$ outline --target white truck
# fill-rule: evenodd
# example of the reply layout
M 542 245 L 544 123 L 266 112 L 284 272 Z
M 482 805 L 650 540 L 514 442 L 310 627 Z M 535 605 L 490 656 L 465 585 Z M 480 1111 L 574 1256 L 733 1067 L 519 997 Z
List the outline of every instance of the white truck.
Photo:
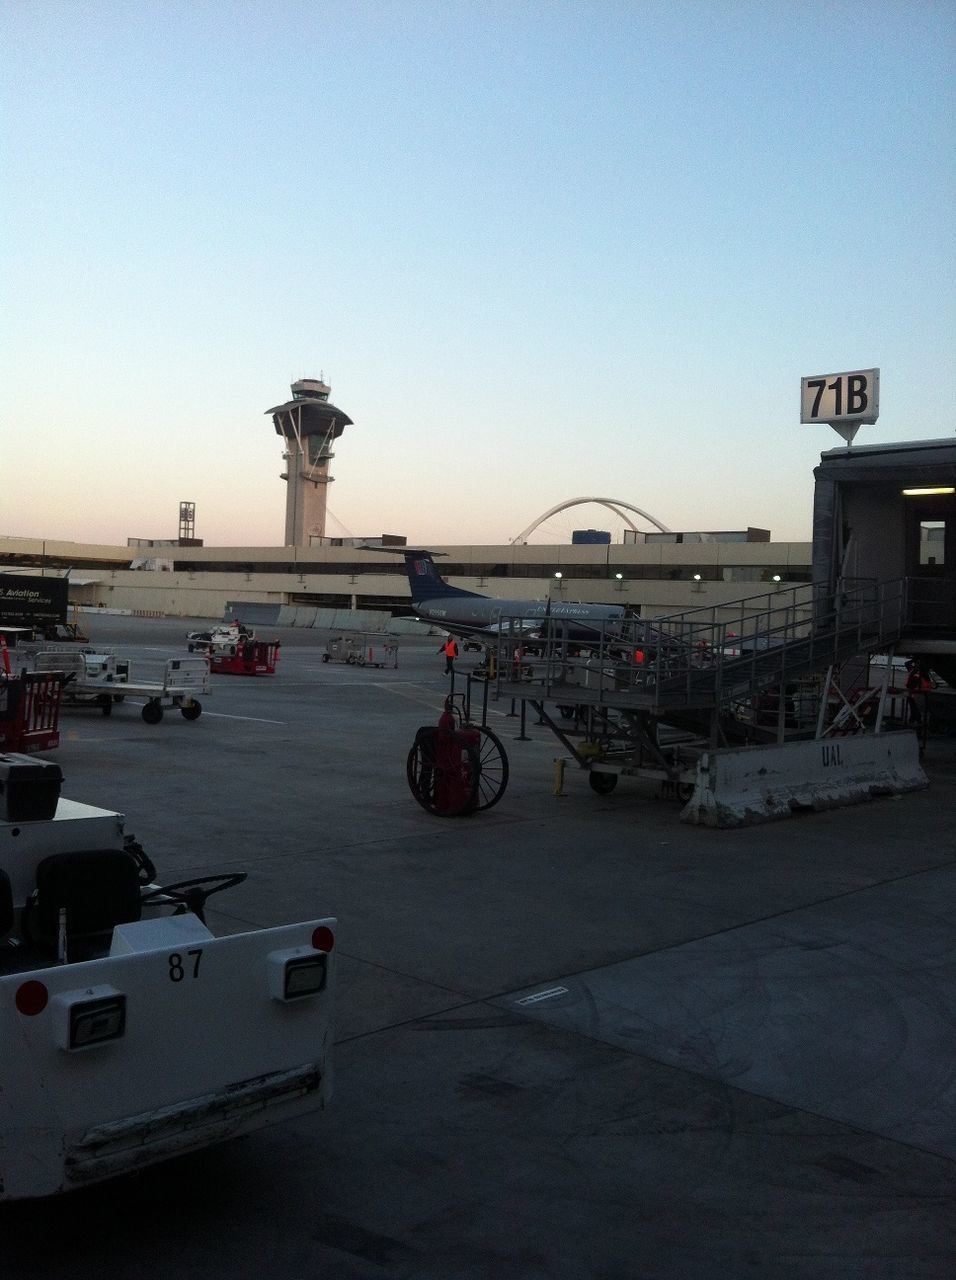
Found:
M 216 938 L 205 920 L 204 904 L 209 895 L 244 881 L 242 872 L 161 884 L 145 851 L 126 833 L 123 815 L 59 798 L 60 767 L 28 756 L 0 755 L 0 1200 L 44 1197 L 108 1178 L 326 1106 L 330 1095 L 336 920 L 326 917 Z

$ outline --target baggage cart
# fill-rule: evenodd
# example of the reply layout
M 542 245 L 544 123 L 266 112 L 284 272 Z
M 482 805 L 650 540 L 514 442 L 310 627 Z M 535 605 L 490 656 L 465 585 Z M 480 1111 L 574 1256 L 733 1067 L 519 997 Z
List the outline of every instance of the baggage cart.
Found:
M 388 633 L 370 632 L 349 632 L 329 639 L 322 657 L 323 662 L 340 661 L 350 665 L 367 666 L 378 668 L 398 668 L 398 638 Z

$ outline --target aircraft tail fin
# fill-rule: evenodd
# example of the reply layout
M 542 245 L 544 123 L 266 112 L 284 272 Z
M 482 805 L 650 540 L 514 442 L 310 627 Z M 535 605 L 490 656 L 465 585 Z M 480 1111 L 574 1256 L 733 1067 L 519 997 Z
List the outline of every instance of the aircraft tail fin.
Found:
M 455 587 L 446 582 L 441 576 L 430 552 L 418 549 L 402 549 L 413 602 L 429 599 L 448 598 L 481 598 L 479 594 Z

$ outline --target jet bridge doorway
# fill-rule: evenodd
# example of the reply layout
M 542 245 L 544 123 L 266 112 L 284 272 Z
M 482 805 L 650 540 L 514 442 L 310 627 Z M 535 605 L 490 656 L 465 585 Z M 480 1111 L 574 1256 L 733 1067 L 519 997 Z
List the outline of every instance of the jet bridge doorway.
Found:
M 951 629 L 956 627 L 956 493 L 944 494 L 911 494 L 907 496 L 905 510 L 906 576 L 917 581 L 920 586 L 912 592 L 910 620 L 915 628 L 941 626 Z
M 905 602 L 898 651 L 943 658 L 944 666 L 956 667 L 956 440 L 929 440 L 867 447 L 845 447 L 824 453 L 815 472 L 813 547 L 814 580 L 818 607 L 825 611 L 849 587 L 861 581 L 882 584 L 901 581 Z

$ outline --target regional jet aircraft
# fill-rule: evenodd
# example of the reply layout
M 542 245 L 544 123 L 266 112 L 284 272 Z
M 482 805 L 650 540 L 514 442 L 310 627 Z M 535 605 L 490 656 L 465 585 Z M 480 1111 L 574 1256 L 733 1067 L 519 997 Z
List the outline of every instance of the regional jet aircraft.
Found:
M 490 597 L 452 586 L 441 577 L 430 552 L 422 549 L 364 547 L 365 550 L 385 551 L 403 555 L 411 592 L 413 610 L 419 618 L 462 636 L 495 638 L 510 625 L 507 619 L 519 619 L 522 630 L 528 633 L 531 622 L 537 634 L 546 632 L 550 624 L 561 623 L 561 635 L 572 641 L 594 641 L 603 629 L 622 627 L 626 612 L 624 606 Z

